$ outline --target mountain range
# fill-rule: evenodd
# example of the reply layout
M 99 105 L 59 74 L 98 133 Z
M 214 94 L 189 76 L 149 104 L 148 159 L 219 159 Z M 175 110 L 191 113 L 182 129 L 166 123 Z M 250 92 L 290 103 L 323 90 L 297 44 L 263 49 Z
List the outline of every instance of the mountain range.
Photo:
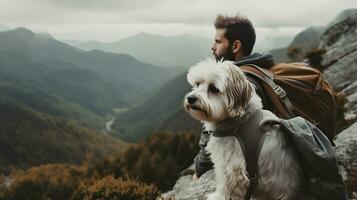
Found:
M 19 28 L 12 31 L 0 32 L 0 100 L 22 104 L 39 111 L 54 115 L 71 117 L 93 122 L 98 115 L 103 115 L 114 108 L 127 107 L 140 100 L 149 91 L 160 86 L 171 78 L 174 72 L 160 67 L 144 63 L 126 54 L 117 54 L 104 52 L 97 50 L 87 52 L 68 45 L 53 38 L 49 35 L 37 34 L 25 28 Z
M 22 169 L 48 163 L 94 164 L 107 158 L 120 155 L 127 148 L 128 144 L 101 131 L 104 126 L 106 120 L 104 116 L 115 108 L 129 107 L 138 102 L 153 89 L 158 88 L 174 76 L 174 72 L 154 65 L 144 63 L 127 54 L 121 54 L 109 53 L 97 50 L 89 51 L 84 51 L 66 44 L 47 34 L 37 34 L 26 28 L 19 28 L 0 33 L 0 151 L 2 155 L 0 159 L 0 173 L 8 174 L 12 169 Z
M 100 42 L 95 40 L 89 41 L 65 40 L 66 43 L 84 50 L 92 50 L 96 49 L 108 52 L 119 53 L 127 53 L 145 62 L 165 67 L 172 67 L 174 66 L 179 67 L 179 73 L 184 71 L 181 69 L 186 69 L 199 61 L 213 55 L 212 54 L 210 49 L 214 40 L 205 38 L 207 37 L 186 34 L 175 36 L 164 36 L 142 32 L 115 42 Z M 292 35 L 286 35 L 280 36 L 272 34 L 273 35 L 259 37 L 255 46 L 254 51 L 265 51 L 269 49 L 285 46 L 292 39 Z

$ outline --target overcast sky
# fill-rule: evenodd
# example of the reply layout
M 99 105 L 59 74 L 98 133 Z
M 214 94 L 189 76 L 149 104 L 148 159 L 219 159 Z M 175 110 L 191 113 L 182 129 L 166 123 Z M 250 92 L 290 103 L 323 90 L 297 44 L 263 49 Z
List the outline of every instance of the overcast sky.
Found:
M 164 35 L 194 34 L 210 38 L 214 36 L 214 29 L 212 24 L 216 15 L 220 13 L 232 15 L 238 12 L 251 20 L 256 28 L 258 40 L 265 42 L 273 37 L 289 38 L 306 27 L 316 25 L 326 26 L 338 13 L 348 8 L 357 8 L 357 0 L 272 0 L 268 1 L 260 0 L 137 0 L 0 0 L 0 24 L 12 27 L 24 26 L 36 32 L 47 32 L 59 39 L 88 40 L 96 40 L 110 42 L 142 32 Z

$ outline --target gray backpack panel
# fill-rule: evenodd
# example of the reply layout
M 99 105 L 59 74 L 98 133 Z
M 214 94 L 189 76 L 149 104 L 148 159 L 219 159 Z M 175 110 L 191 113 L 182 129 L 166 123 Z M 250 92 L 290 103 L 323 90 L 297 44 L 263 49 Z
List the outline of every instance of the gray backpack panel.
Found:
M 292 141 L 298 154 L 300 161 L 309 180 L 308 187 L 311 193 L 317 200 L 348 200 L 346 189 L 338 168 L 338 163 L 336 154 L 335 154 L 331 144 L 328 139 L 321 130 L 320 130 L 313 124 L 301 117 L 296 117 L 288 120 L 281 120 L 281 123 L 286 132 L 285 136 Z

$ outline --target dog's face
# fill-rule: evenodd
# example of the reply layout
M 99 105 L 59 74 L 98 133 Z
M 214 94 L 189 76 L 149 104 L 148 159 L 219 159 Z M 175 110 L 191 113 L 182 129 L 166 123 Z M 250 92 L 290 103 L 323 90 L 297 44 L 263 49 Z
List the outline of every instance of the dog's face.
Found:
M 245 77 L 242 71 L 230 61 L 221 61 L 217 62 L 211 59 L 208 59 L 192 67 L 188 72 L 187 79 L 192 87 L 192 91 L 185 95 L 184 106 L 185 110 L 190 113 L 191 116 L 201 121 L 212 122 L 214 123 L 230 118 L 238 117 L 242 115 L 245 107 L 252 96 L 254 91 L 253 87 Z

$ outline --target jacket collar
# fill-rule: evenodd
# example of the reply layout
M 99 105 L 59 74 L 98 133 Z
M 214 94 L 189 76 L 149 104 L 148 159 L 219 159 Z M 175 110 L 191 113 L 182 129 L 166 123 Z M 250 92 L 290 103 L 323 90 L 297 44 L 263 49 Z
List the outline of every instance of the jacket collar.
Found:
M 237 66 L 241 66 L 249 64 L 253 64 L 258 66 L 262 68 L 269 69 L 275 64 L 272 54 L 268 53 L 261 54 L 259 53 L 255 53 L 248 56 L 244 57 L 243 57 L 235 62 L 235 63 Z

